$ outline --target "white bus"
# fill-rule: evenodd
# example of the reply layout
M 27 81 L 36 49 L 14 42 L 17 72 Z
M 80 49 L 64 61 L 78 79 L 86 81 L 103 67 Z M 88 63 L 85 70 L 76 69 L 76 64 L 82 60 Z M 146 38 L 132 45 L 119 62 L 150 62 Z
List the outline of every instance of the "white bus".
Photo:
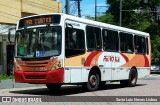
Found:
M 148 33 L 138 31 L 113 25 L 103 23 L 94 21 L 59 13 L 54 13 L 52 14 L 46 14 L 30 16 L 22 18 L 19 21 L 16 28 L 15 43 L 15 56 L 14 60 L 15 66 L 14 73 L 16 82 L 36 84 L 46 84 L 47 88 L 53 90 L 58 89 L 64 84 L 81 84 L 85 87 L 90 91 L 95 91 L 99 87 L 104 85 L 106 81 L 120 81 L 121 85 L 131 86 L 135 86 L 138 78 L 146 76 L 150 74 L 151 54 L 151 50 L 150 37 Z

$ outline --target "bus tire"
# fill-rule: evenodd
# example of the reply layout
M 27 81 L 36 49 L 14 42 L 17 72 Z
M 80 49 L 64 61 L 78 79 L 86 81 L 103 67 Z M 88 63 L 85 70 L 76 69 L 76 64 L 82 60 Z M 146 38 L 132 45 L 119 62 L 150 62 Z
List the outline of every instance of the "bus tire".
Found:
M 132 87 L 136 86 L 138 76 L 137 71 L 135 68 L 132 68 L 130 71 L 129 75 L 129 79 L 127 80 L 121 80 L 120 83 L 122 86 L 127 86 Z
M 89 73 L 88 82 L 86 83 L 86 87 L 88 91 L 93 91 L 97 90 L 99 86 L 99 81 L 100 83 L 99 79 L 99 75 L 96 71 L 92 71 Z
M 62 84 L 46 84 L 47 88 L 50 90 L 59 90 L 61 88 Z
M 138 77 L 137 70 L 134 68 L 133 67 L 130 71 L 129 78 L 128 83 L 129 81 L 129 86 L 132 87 L 136 86 L 137 81 Z

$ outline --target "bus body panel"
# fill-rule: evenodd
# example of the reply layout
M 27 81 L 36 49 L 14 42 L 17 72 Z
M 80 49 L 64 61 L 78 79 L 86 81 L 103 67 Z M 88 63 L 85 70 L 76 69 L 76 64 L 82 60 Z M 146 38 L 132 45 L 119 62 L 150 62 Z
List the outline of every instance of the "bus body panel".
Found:
M 61 69 L 46 71 L 48 72 L 25 72 L 18 70 L 14 70 L 15 80 L 17 82 L 25 83 L 40 84 L 55 83 L 64 83 L 64 70 L 62 67 Z
M 137 68 L 138 74 L 138 78 L 142 78 L 149 75 L 150 73 L 150 68 L 148 67 L 144 68 L 146 67 L 142 68 L 144 67 L 140 68 Z

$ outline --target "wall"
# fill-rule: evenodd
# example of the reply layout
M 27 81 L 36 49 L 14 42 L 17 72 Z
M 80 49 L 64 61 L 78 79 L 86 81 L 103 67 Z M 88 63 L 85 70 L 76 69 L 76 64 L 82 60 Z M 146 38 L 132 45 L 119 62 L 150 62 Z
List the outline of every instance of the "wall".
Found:
M 6 73 L 7 71 L 7 52 L 6 48 L 7 50 L 7 45 L 10 44 L 14 44 L 14 35 L 11 35 L 11 42 L 13 43 L 8 42 L 8 36 L 6 35 L 0 35 L 0 40 L 1 46 L 0 51 L 1 57 L 0 55 L 1 58 L 0 59 L 2 60 L 2 64 L 0 64 L 0 75 L 2 73 Z
M 16 24 L 19 19 L 20 18 L 24 16 L 26 16 L 34 14 L 38 14 L 51 13 L 55 12 L 56 13 L 62 12 L 62 8 L 61 3 L 56 1 L 56 0 L 55 1 L 51 0 L 0 0 L 1 1 L 0 6 L 0 23 L 7 24 Z

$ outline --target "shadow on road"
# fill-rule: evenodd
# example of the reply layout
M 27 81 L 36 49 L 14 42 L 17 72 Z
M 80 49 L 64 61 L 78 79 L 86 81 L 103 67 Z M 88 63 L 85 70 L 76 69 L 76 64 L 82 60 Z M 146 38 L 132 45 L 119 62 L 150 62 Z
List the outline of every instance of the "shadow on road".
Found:
M 60 90 L 56 91 L 51 91 L 46 88 L 31 89 L 25 90 L 14 91 L 10 91 L 10 93 L 20 94 L 33 95 L 41 95 L 45 96 L 43 95 L 52 96 L 59 96 L 72 95 L 80 93 L 83 93 L 88 92 L 81 86 L 74 85 L 72 86 L 64 86 L 64 87 L 62 86 Z M 123 87 L 122 85 L 118 84 L 108 84 L 106 85 L 102 88 L 97 90 L 97 91 L 110 90 L 116 89 L 127 88 L 133 88 L 131 87 Z M 147 84 L 145 84 L 137 84 L 137 86 L 143 86 Z
M 160 71 L 158 72 L 151 72 L 151 74 L 155 74 L 160 75 Z

